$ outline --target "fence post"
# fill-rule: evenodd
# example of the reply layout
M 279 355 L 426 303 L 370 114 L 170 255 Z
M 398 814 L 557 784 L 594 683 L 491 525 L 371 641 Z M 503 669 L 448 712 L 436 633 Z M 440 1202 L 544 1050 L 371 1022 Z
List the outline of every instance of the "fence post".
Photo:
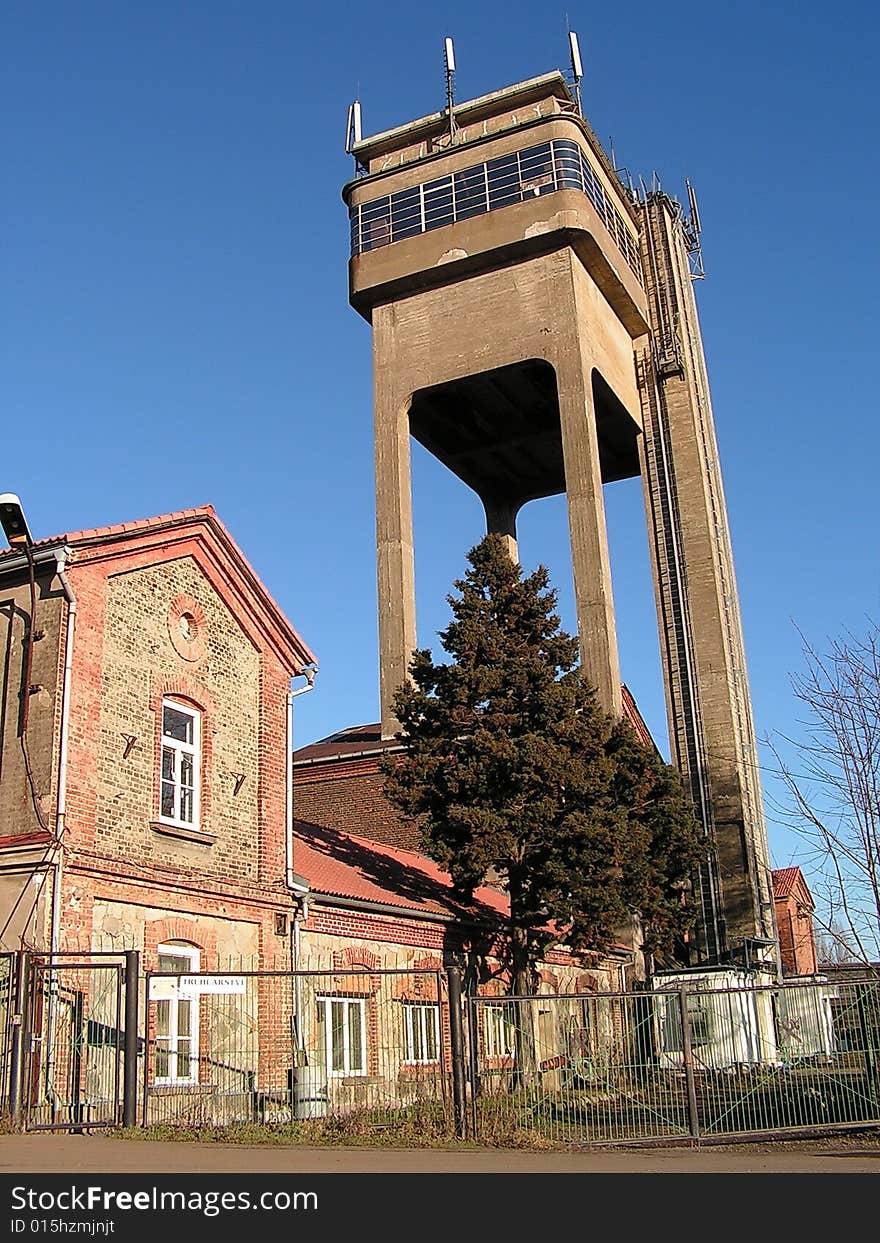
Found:
M 22 1101 L 22 1046 L 26 1003 L 27 952 L 20 950 L 16 956 L 15 978 L 12 1000 L 9 1082 L 9 1108 L 13 1123 L 17 1126 L 21 1123 Z
M 257 1086 L 257 1077 L 255 1071 L 249 1070 L 245 1074 L 246 1089 L 250 1103 L 251 1111 L 251 1121 L 257 1124 L 260 1120 L 260 1113 Z
M 462 995 L 460 969 L 451 964 L 447 969 L 452 1069 L 453 1102 L 455 1133 L 458 1138 L 464 1138 L 466 1130 L 466 1081 L 464 1061 L 464 1042 L 461 1000 Z
M 476 997 L 472 995 L 467 995 L 466 1000 L 468 1023 L 469 1074 L 471 1091 L 471 1118 L 472 1138 L 477 1141 L 479 1134 L 477 1099 L 481 1091 L 480 1078 L 479 1055 L 479 1023 L 476 1006 Z
M 689 1130 L 692 1138 L 698 1139 L 700 1134 L 690 1029 L 687 998 L 687 992 L 683 987 L 678 993 L 682 1039 L 682 1049 L 687 1091 Z
M 123 1077 L 123 1127 L 133 1127 L 137 1125 L 137 1056 L 138 1034 L 138 1003 L 140 956 L 139 951 L 131 950 L 125 952 L 125 982 L 124 1005 L 125 1011 Z
M 84 992 L 79 989 L 73 991 L 73 1002 L 71 1010 L 70 1095 L 70 1120 L 72 1133 L 83 1134 L 84 1106 L 82 1098 L 83 1049 L 85 1044 L 84 1017 Z

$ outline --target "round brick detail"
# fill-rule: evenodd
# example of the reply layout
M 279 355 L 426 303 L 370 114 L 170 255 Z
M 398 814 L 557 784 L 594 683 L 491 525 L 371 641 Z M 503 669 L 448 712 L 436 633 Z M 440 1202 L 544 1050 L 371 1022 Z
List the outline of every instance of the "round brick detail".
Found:
M 189 662 L 194 662 L 205 654 L 206 646 L 206 621 L 204 611 L 193 596 L 180 593 L 171 603 L 168 614 L 168 632 L 173 648 L 181 658 Z

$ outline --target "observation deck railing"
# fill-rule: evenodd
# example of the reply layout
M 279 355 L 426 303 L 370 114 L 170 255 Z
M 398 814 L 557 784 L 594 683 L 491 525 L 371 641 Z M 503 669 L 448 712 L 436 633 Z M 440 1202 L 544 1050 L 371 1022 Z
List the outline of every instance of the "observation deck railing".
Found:
M 351 257 L 460 221 L 563 189 L 574 189 L 586 194 L 638 281 L 643 283 L 638 239 L 634 230 L 626 224 L 579 145 L 571 140 L 556 139 L 518 151 L 496 157 L 484 163 L 350 207 Z

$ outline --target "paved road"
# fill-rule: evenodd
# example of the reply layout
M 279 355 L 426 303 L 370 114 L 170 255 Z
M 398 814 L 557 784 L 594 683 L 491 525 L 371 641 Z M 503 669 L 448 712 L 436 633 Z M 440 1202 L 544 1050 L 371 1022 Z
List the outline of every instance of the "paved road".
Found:
M 675 1148 L 612 1150 L 584 1152 L 539 1152 L 516 1150 L 417 1150 L 280 1147 L 185 1143 L 120 1139 L 108 1136 L 31 1134 L 0 1136 L 0 1174 L 25 1173 L 278 1173 L 518 1173 L 880 1173 L 880 1136 L 847 1136 L 800 1142 L 699 1149 Z

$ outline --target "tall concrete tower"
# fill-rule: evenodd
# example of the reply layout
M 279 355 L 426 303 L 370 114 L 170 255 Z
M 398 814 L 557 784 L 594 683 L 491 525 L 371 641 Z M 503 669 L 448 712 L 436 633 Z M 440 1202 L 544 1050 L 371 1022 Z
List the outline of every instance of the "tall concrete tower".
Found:
M 658 191 L 637 195 L 625 189 L 558 71 L 453 107 L 400 127 L 351 143 L 359 174 L 343 189 L 351 220 L 350 303 L 371 323 L 373 336 L 376 496 L 382 734 L 396 732 L 392 701 L 416 645 L 410 435 L 480 495 L 488 529 L 505 537 L 516 555 L 516 514 L 528 500 L 566 493 L 577 617 L 583 667 L 609 712 L 621 712 L 621 687 L 602 484 L 642 475 L 653 564 L 673 759 L 685 775 L 716 857 L 699 878 L 702 915 L 693 962 L 762 958 L 773 937 L 773 903 L 736 589 L 704 361 L 689 264 L 694 228 L 675 201 Z

